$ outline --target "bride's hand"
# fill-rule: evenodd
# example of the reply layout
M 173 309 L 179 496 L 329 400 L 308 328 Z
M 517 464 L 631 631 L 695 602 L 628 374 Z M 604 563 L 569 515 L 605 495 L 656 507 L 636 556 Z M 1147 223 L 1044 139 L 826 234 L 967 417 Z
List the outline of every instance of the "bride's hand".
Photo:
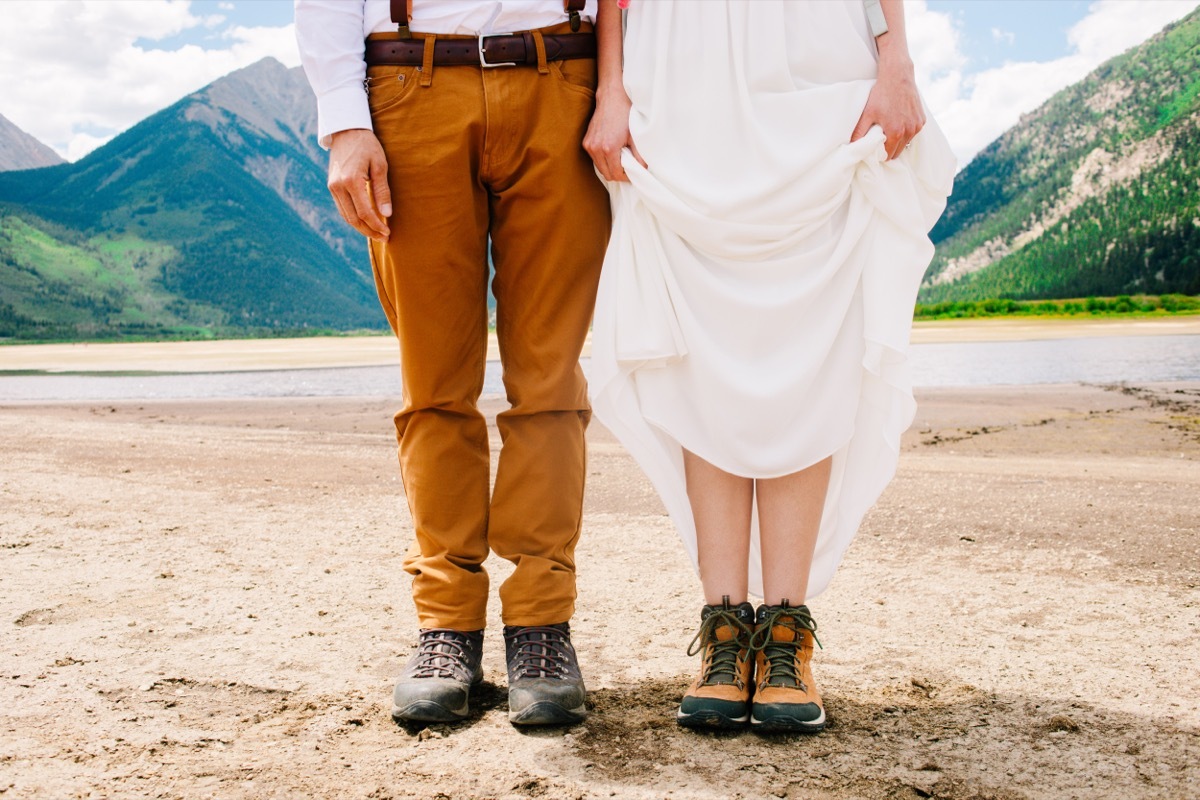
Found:
M 870 93 L 862 114 L 850 138 L 851 142 L 861 139 L 873 125 L 879 125 L 886 135 L 885 148 L 889 160 L 896 158 L 924 126 L 926 119 L 917 88 L 912 63 L 907 57 L 888 58 L 882 55 L 879 64 L 877 81 Z
M 631 103 L 623 88 L 616 87 L 611 90 L 598 92 L 596 108 L 583 141 L 583 147 L 590 155 L 598 172 L 608 181 L 629 181 L 621 163 L 621 150 L 627 146 L 637 161 L 644 167 L 646 166 L 631 138 L 628 125 Z

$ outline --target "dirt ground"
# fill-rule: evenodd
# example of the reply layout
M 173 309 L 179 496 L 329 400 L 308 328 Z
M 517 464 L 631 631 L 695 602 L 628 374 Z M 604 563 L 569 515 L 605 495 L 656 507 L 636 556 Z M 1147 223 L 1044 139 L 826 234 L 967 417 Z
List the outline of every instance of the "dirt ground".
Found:
M 1200 798 L 1200 384 L 1132 387 L 1066 386 L 927 390 L 905 443 L 899 474 L 866 521 L 831 589 L 811 603 L 824 646 L 814 666 L 831 717 L 827 732 L 812 737 L 693 733 L 675 727 L 673 709 L 695 666 L 684 652 L 699 617 L 700 590 L 666 516 L 644 477 L 607 432 L 594 424 L 584 536 L 579 549 L 580 601 L 573 628 L 590 693 L 590 719 L 570 729 L 521 732 L 508 724 L 498 612 L 494 605 L 485 650 L 486 681 L 465 724 L 418 729 L 397 726 L 389 716 L 391 682 L 415 645 L 415 620 L 400 559 L 412 532 L 397 477 L 388 399 L 316 399 L 0 405 L 0 798 L 937 798 Z M 503 562 L 490 563 L 495 585 L 508 572 Z

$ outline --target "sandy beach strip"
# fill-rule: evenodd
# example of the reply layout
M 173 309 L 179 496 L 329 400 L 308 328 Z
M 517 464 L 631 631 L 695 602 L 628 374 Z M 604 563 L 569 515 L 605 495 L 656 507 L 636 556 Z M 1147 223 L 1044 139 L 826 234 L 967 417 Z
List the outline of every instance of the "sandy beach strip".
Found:
M 11 371 L 77 372 L 155 372 L 196 373 L 346 367 L 388 366 L 397 363 L 398 348 L 392 335 L 359 336 L 167 342 L 25 344 L 0 346 L 0 373 Z M 915 322 L 912 340 L 915 344 L 1005 341 L 1115 336 L 1200 335 L 1200 315 L 1157 319 L 1033 320 L 1015 318 L 932 321 Z M 488 360 L 499 360 L 499 348 L 494 331 L 488 336 Z M 584 348 L 584 356 L 589 355 L 590 343 Z
M 1096 337 L 1175 335 L 1200 335 L 1200 314 L 1171 317 L 1073 319 L 1063 318 L 989 318 L 979 319 L 918 321 L 914 323 L 912 341 L 917 344 L 1016 341 Z

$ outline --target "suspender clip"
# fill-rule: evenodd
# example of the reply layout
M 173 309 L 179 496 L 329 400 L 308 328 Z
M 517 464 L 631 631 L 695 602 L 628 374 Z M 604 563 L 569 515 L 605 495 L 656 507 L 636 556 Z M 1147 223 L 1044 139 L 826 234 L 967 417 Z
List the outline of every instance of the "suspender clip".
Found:
M 585 8 L 586 0 L 564 0 L 564 9 L 568 14 L 571 32 L 576 33 L 580 30 L 581 20 L 580 12 Z

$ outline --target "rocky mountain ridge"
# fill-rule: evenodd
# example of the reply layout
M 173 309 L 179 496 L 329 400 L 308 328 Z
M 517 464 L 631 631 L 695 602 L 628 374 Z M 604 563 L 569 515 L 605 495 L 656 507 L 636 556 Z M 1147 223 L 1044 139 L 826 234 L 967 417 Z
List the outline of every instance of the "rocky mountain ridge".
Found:
M 1060 92 L 989 146 L 960 173 L 945 215 L 931 234 L 939 248 L 921 294 L 925 302 L 1005 297 L 1022 299 L 1144 292 L 1200 293 L 1200 201 L 1200 9 L 1135 48 L 1105 63 L 1082 81 Z
M 22 170 L 48 166 L 64 163 L 64 159 L 51 148 L 24 131 L 4 116 L 0 114 L 0 171 Z

